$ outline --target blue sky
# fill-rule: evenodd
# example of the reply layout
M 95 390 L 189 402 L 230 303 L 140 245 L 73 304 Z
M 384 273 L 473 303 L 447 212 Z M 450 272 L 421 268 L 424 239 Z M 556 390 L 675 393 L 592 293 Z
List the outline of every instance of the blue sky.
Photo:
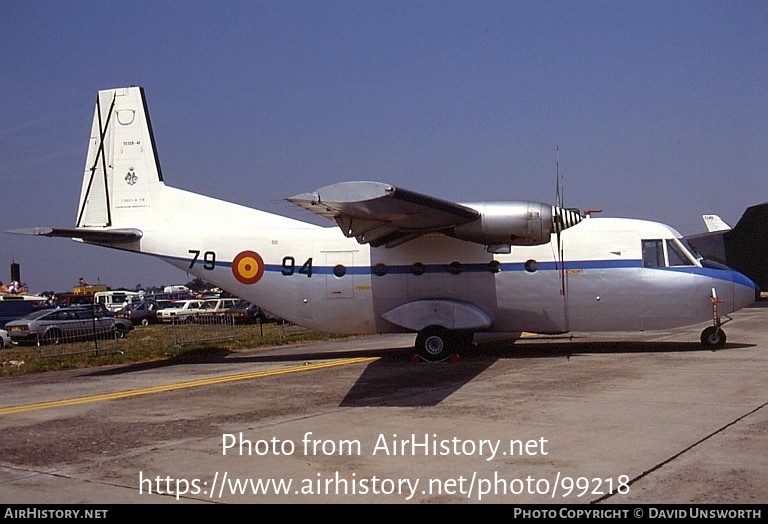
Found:
M 338 181 L 379 180 L 454 201 L 527 200 L 554 202 L 558 165 L 566 206 L 603 209 L 602 215 L 644 218 L 667 223 L 686 235 L 705 231 L 701 215 L 714 212 L 734 226 L 747 206 L 768 200 L 768 4 L 760 1 L 385 1 L 139 1 L 125 2 L 0 0 L 0 123 L 0 168 L 3 181 L 0 231 L 33 226 L 73 226 L 97 90 L 138 84 L 145 88 L 165 180 L 170 185 L 297 218 L 317 221 L 283 199 Z M 153 286 L 188 282 L 190 275 L 153 258 L 83 245 L 64 239 L 36 238 L 0 233 L 0 280 L 9 281 L 11 262 L 16 261 L 32 292 L 69 290 L 80 276 L 115 287 Z

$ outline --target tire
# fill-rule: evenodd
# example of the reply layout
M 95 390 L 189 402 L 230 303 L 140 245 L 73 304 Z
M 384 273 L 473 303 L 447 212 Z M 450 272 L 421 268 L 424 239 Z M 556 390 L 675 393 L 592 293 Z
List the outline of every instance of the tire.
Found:
M 56 345 L 62 343 L 63 336 L 61 331 L 58 329 L 49 329 L 43 336 L 43 340 L 45 344 Z
M 113 326 L 113 330 L 114 338 L 117 339 L 121 339 L 126 337 L 128 330 L 124 327 L 120 325 L 117 324 Z
M 425 361 L 436 362 L 444 360 L 450 356 L 452 352 L 450 331 L 440 326 L 429 326 L 418 333 L 415 343 L 415 349 L 417 354 Z
M 722 328 L 713 326 L 710 326 L 702 331 L 700 340 L 703 346 L 708 349 L 721 348 L 725 346 L 726 342 L 726 335 Z

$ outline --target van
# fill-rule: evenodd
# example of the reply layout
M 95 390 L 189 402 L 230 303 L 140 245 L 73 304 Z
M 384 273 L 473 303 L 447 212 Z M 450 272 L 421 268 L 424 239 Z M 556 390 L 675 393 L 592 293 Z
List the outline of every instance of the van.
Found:
M 191 293 L 191 289 L 184 285 L 171 285 L 169 286 L 165 286 L 163 290 L 164 293 Z
M 4 327 L 7 322 L 19 319 L 39 309 L 47 307 L 47 297 L 28 295 L 0 295 L 0 328 Z
M 126 302 L 131 302 L 139 299 L 140 293 L 136 292 L 120 290 L 114 291 L 106 291 L 96 292 L 93 296 L 93 303 L 102 305 L 112 312 L 115 312 L 122 309 Z

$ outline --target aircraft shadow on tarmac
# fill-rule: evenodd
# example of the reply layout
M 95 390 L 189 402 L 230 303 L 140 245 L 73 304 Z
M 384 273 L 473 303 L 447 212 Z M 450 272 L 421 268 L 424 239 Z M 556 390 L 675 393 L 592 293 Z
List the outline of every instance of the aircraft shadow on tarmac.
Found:
M 500 342 L 496 341 L 477 345 L 454 361 L 412 364 L 415 359 L 405 363 L 403 355 L 409 355 L 408 348 L 399 349 L 397 356 L 389 355 L 369 364 L 341 403 L 343 407 L 386 406 L 412 407 L 417 406 L 436 406 L 500 359 L 569 359 L 588 354 L 645 353 L 662 353 L 706 351 L 699 343 L 655 342 L 560 341 L 556 342 Z M 749 345 L 728 344 L 724 350 L 752 347 Z M 399 368 L 396 372 L 392 372 L 393 367 Z
M 662 341 L 630 341 L 582 340 L 567 335 L 555 337 L 549 336 L 528 338 L 515 341 L 497 341 L 480 343 L 450 361 L 429 363 L 413 357 L 413 347 L 388 347 L 332 352 L 300 351 L 277 355 L 240 354 L 223 349 L 192 352 L 162 361 L 132 364 L 111 369 L 92 372 L 86 375 L 108 376 L 173 366 L 221 363 L 236 365 L 246 363 L 288 362 L 302 363 L 319 360 L 375 357 L 374 361 L 370 362 L 339 405 L 345 407 L 386 406 L 412 407 L 437 405 L 471 381 L 500 359 L 572 359 L 583 355 L 694 352 L 712 352 L 696 342 Z M 753 346 L 748 344 L 728 343 L 721 351 L 735 350 Z

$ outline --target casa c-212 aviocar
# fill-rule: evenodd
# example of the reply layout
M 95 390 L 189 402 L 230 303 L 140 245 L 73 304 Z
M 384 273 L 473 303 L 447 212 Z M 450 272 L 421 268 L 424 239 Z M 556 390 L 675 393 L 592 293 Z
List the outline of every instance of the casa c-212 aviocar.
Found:
M 438 361 L 469 348 L 476 333 L 565 333 L 571 331 L 623 331 L 664 329 L 711 321 L 699 338 L 706 347 L 724 346 L 723 317 L 756 301 L 756 286 L 750 279 L 728 267 L 702 259 L 672 227 L 656 222 L 634 219 L 585 216 L 577 210 L 530 201 L 451 202 L 374 180 L 341 182 L 286 199 L 335 223 L 326 227 L 235 204 L 166 185 L 158 158 L 143 87 L 129 87 L 98 91 L 75 227 L 37 227 L 9 232 L 69 238 L 90 244 L 151 255 L 263 308 L 284 319 L 307 328 L 336 334 L 415 333 L 415 352 L 425 360 Z

